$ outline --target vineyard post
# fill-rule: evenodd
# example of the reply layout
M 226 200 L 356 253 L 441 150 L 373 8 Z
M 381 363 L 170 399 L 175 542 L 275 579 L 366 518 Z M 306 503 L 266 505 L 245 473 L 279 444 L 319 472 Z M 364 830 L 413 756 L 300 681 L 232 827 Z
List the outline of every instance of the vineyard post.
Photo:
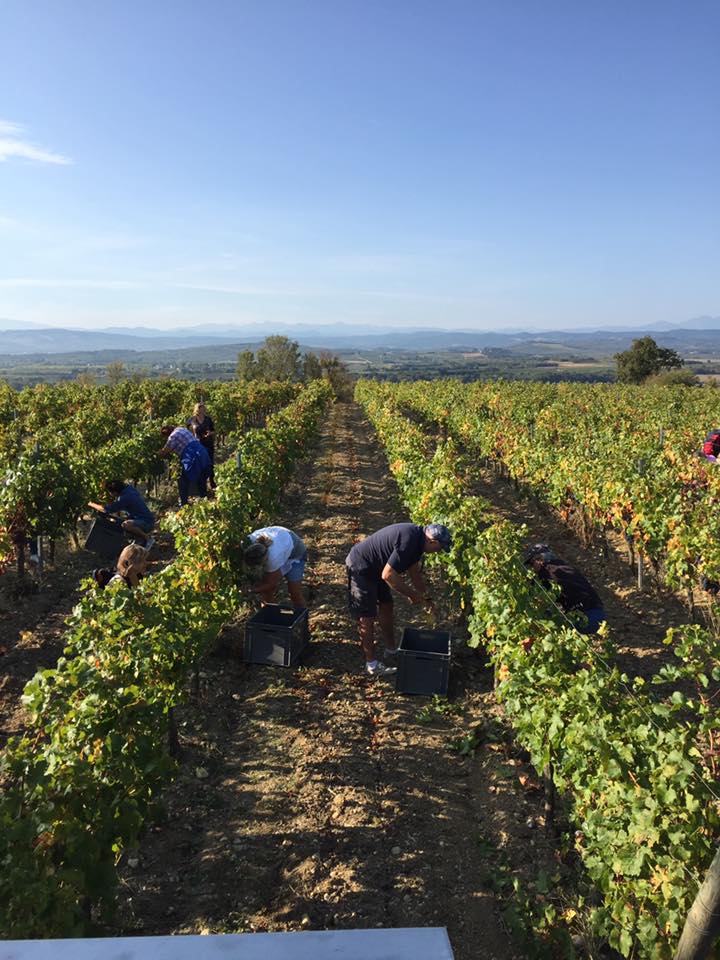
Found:
M 544 765 L 543 772 L 544 804 L 545 829 L 549 832 L 554 829 L 556 793 L 553 776 L 553 765 L 551 761 Z
M 638 590 L 643 591 L 644 589 L 644 560 L 643 553 L 639 550 L 637 554 L 637 584 Z
M 661 447 L 664 446 L 665 432 L 663 427 L 659 428 L 659 442 Z
M 705 960 L 715 941 L 720 934 L 720 847 L 716 853 L 687 917 L 676 951 L 674 960 Z
M 180 748 L 178 730 L 174 707 L 168 707 L 168 747 L 171 757 L 176 758 L 180 757 Z
M 42 534 L 38 533 L 36 540 L 36 545 L 38 561 L 37 566 L 38 584 L 39 588 L 42 588 L 44 565 L 43 542 Z
M 25 533 L 23 529 L 21 535 L 17 534 L 13 537 L 13 541 L 15 548 L 15 555 L 18 584 L 23 582 L 25 574 Z
M 625 532 L 625 539 L 628 547 L 629 561 L 629 565 L 631 568 L 635 566 L 635 560 L 634 539 L 632 534 Z

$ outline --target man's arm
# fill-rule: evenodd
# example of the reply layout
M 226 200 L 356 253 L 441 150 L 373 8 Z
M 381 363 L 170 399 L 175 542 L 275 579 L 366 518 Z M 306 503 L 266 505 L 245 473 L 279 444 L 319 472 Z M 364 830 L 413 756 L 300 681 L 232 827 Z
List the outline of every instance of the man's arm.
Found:
M 103 512 L 107 512 L 107 511 L 104 505 L 94 502 L 88 502 L 88 506 L 98 511 Z
M 427 598 L 429 592 L 428 589 L 427 584 L 423 575 L 420 562 L 418 562 L 412 565 L 407 571 L 412 584 L 417 591 L 422 594 L 423 598 Z
M 172 455 L 173 451 L 165 445 L 161 450 L 157 451 L 157 456 L 167 458 Z
M 421 603 L 424 598 L 424 594 L 416 588 L 407 586 L 404 582 L 401 575 L 388 564 L 386 564 L 381 575 L 383 580 L 391 587 L 399 593 L 405 596 L 414 603 Z

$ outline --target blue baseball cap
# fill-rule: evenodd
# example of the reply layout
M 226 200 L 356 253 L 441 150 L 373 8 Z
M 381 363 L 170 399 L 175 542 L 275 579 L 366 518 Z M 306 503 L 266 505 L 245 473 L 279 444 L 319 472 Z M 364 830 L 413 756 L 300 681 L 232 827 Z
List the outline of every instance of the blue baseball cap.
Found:
M 444 525 L 437 523 L 431 523 L 424 527 L 425 534 L 430 539 L 441 544 L 444 551 L 447 552 L 451 549 L 453 541 L 452 535 L 449 529 Z

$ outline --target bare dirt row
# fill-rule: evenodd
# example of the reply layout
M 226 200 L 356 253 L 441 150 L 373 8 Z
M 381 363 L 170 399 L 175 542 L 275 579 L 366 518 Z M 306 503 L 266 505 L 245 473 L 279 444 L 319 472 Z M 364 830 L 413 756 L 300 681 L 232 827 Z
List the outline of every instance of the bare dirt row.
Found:
M 140 850 L 126 859 L 120 931 L 154 934 L 207 931 L 278 930 L 446 925 L 458 960 L 477 958 L 479 943 L 485 960 L 505 960 L 526 955 L 523 946 L 509 934 L 507 885 L 515 874 L 531 885 L 541 870 L 547 876 L 567 870 L 542 830 L 540 795 L 497 718 L 490 676 L 479 653 L 463 655 L 451 712 L 421 716 L 428 699 L 397 696 L 388 684 L 366 677 L 354 626 L 346 612 L 344 557 L 356 537 L 406 517 L 374 435 L 355 404 L 337 404 L 329 417 L 312 462 L 291 489 L 280 522 L 297 530 L 309 544 L 312 646 L 303 667 L 284 669 L 243 665 L 239 657 L 242 623 L 226 629 L 220 649 L 205 665 L 201 695 L 180 711 L 183 754 L 180 776 L 167 793 L 167 817 L 150 831 Z M 397 624 L 414 622 L 411 607 L 398 603 Z M 469 735 L 473 743 L 465 756 L 451 749 L 452 743 Z

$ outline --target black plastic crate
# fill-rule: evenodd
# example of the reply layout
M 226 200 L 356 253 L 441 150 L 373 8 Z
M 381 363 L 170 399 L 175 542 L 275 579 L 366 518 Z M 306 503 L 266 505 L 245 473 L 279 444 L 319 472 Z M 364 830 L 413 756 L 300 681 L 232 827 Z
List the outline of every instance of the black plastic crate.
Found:
M 397 653 L 396 691 L 401 693 L 425 695 L 447 695 L 451 654 L 451 637 L 448 632 L 435 630 L 406 627 L 403 632 Z
M 120 522 L 99 514 L 92 523 L 84 548 L 107 560 L 115 560 L 126 544 L 127 540 Z
M 251 663 L 293 666 L 309 643 L 308 609 L 297 609 L 291 606 L 269 604 L 264 606 L 246 622 L 244 645 L 244 660 Z

